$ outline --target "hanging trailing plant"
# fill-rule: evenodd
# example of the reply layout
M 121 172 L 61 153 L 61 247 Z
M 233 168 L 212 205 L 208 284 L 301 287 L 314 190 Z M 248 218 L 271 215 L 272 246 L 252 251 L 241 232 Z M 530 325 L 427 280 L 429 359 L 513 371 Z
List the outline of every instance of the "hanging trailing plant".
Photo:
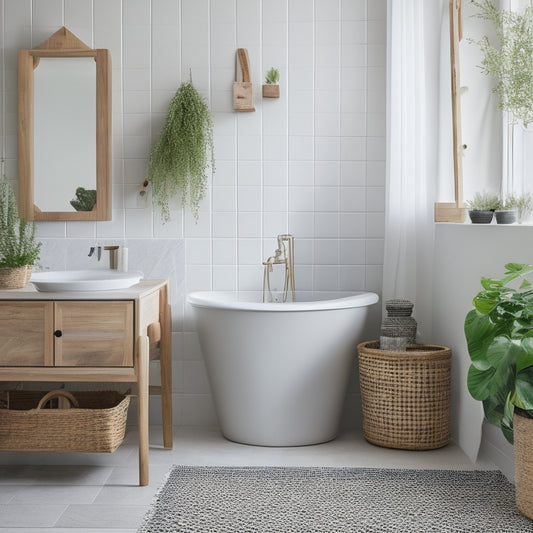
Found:
M 193 215 L 197 220 L 200 202 L 204 198 L 208 181 L 207 172 L 210 166 L 214 171 L 213 124 L 212 117 L 206 102 L 190 81 L 181 84 L 170 103 L 165 124 L 159 138 L 152 148 L 149 161 L 147 179 L 152 185 L 153 201 L 160 207 L 162 219 L 167 222 L 170 218 L 169 199 L 181 192 L 182 206 L 189 206 Z

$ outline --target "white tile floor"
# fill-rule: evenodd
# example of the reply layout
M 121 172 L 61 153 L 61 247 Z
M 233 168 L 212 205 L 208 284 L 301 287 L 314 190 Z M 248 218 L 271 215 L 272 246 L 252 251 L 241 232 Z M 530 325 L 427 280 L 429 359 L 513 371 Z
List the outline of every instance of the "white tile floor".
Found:
M 474 465 L 458 447 L 452 444 L 438 450 L 418 452 L 386 449 L 368 444 L 362 437 L 360 431 L 345 432 L 333 441 L 321 445 L 287 448 L 269 448 L 242 445 L 225 440 L 217 429 L 179 428 L 175 430 L 174 450 L 162 449 L 161 428 L 152 426 L 150 436 L 150 484 L 146 487 L 138 487 L 137 452 L 137 433 L 134 427 L 128 429 L 124 444 L 113 454 L 39 453 L 0 453 L 0 533 L 26 533 L 49 532 L 72 533 L 135 532 L 164 476 L 173 464 L 198 465 L 281 466 L 381 467 L 386 468 L 451 469 L 493 469 L 493 465 L 481 459 Z

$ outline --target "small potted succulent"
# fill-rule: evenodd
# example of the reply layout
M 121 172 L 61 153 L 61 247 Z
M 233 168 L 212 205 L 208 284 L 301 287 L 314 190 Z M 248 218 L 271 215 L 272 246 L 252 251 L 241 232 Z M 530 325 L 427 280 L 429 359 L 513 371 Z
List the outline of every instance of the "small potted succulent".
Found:
M 265 80 L 265 83 L 262 88 L 262 93 L 264 98 L 280 98 L 280 89 L 278 84 L 280 77 L 280 73 L 278 69 L 271 67 L 267 72 Z
M 489 224 L 491 222 L 494 215 L 494 211 L 501 207 L 501 202 L 498 196 L 484 192 L 476 192 L 474 195 L 472 200 L 465 202 L 468 209 L 470 218 L 473 223 Z
M 471 362 L 467 380 L 468 389 L 473 398 L 482 402 L 487 421 L 500 427 L 506 439 L 514 445 L 516 497 L 516 503 L 519 510 L 529 518 L 533 518 L 533 458 L 531 454 L 533 435 L 533 286 L 525 277 L 533 272 L 533 265 L 510 263 L 505 265 L 504 277 L 500 279 L 481 278 L 482 290 L 473 299 L 474 308 L 465 317 L 464 330 Z
M 23 288 L 28 284 L 32 271 L 32 267 L 39 258 L 41 243 L 35 241 L 34 232 L 34 224 L 23 219 L 19 218 L 15 195 L 12 186 L 3 174 L 0 179 L 0 289 L 12 289 Z

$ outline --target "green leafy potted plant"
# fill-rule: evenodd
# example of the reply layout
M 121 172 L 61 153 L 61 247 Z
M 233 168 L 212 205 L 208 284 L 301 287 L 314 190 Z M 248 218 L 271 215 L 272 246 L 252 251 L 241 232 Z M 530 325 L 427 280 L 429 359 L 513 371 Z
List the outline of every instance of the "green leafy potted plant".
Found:
M 501 202 L 498 196 L 484 192 L 476 192 L 471 200 L 465 202 L 466 206 L 469 210 L 469 215 L 472 223 L 478 223 L 489 224 L 492 220 L 495 210 L 501 208 Z
M 280 77 L 280 73 L 278 69 L 271 67 L 267 72 L 265 79 L 265 83 L 262 90 L 263 97 L 268 98 L 280 98 L 280 93 L 279 84 L 278 84 Z
M 467 383 L 470 394 L 482 403 L 487 420 L 500 428 L 508 441 L 515 444 L 515 468 L 516 502 L 520 512 L 533 519 L 533 459 L 530 452 L 530 444 L 533 440 L 533 293 L 532 284 L 524 277 L 533 272 L 533 265 L 510 263 L 505 265 L 506 270 L 502 279 L 481 278 L 482 290 L 473 299 L 474 308 L 466 316 L 464 328 L 469 354 L 472 362 L 468 374 Z
M 213 124 L 211 113 L 206 102 L 190 81 L 181 84 L 170 103 L 165 124 L 159 138 L 152 147 L 148 168 L 147 179 L 152 185 L 153 201 L 160 207 L 162 219 L 167 222 L 170 218 L 169 199 L 181 192 L 182 206 L 188 205 L 197 220 L 200 202 L 204 198 L 208 182 L 208 168 L 214 169 Z
M 19 218 L 15 195 L 11 185 L 3 174 L 0 180 L 0 289 L 12 289 L 25 287 L 30 279 L 33 265 L 39 258 L 41 243 L 35 241 L 34 232 L 34 224 L 23 219 Z

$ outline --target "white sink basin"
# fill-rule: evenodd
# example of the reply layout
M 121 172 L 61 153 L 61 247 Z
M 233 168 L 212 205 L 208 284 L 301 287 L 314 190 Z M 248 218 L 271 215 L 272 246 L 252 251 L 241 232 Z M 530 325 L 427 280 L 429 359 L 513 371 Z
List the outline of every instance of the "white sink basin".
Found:
M 33 273 L 30 280 L 38 291 L 50 292 L 77 291 L 96 291 L 128 288 L 137 283 L 143 278 L 142 272 L 118 272 L 114 270 L 79 270 L 77 271 L 49 271 Z

